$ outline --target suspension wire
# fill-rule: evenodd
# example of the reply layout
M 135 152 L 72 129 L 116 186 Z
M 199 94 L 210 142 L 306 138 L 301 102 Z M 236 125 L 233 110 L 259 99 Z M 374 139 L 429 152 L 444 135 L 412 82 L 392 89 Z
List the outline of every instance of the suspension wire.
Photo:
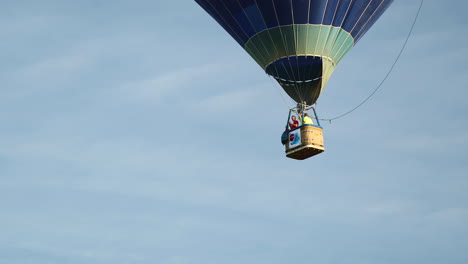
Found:
M 420 4 L 411 26 L 409 32 L 403 45 L 400 51 L 391 67 L 383 79 L 370 95 L 366 98 L 359 104 L 350 110 L 342 114 L 332 118 L 328 118 L 318 119 L 324 121 L 328 121 L 331 123 L 332 120 L 335 120 L 345 116 L 353 112 L 360 107 L 365 103 L 380 89 L 391 73 L 399 60 L 409 40 L 416 23 L 423 5 L 424 1 L 425 0 L 421 0 Z
M 323 56 L 326 54 L 326 57 L 331 58 L 331 51 L 332 53 L 334 46 L 333 48 L 334 42 L 333 44 L 329 44 L 330 36 L 332 35 L 335 21 L 337 14 L 338 8 L 339 10 L 341 0 L 339 0 L 336 4 L 330 24 L 330 29 L 324 38 L 324 42 L 323 47 L 320 53 Z M 321 78 L 325 75 L 326 76 L 330 76 L 330 68 L 328 67 L 324 67 L 322 66 Z M 323 79 L 321 79 L 320 85 L 320 91 L 318 92 L 318 96 L 323 90 L 324 86 Z M 324 24 L 325 18 L 327 11 L 328 7 L 327 3 L 327 7 L 324 11 L 324 15 L 322 21 L 322 27 Z M 343 22 L 346 17 L 346 15 L 348 11 L 348 8 L 343 18 Z M 351 6 L 352 2 L 352 0 L 351 1 L 349 6 Z M 332 7 L 333 3 L 329 6 Z M 341 27 L 343 25 L 340 25 L 340 29 Z M 316 97 L 317 101 L 318 97 Z
M 354 0 L 351 0 L 347 8 L 346 12 L 343 17 L 340 25 L 339 28 L 342 28 L 345 22 L 348 17 L 348 13 L 350 10 Z M 338 32 L 335 37 L 331 45 L 332 49 L 335 47 L 336 41 L 337 41 L 339 37 L 341 32 Z M 332 57 L 331 51 L 329 55 L 329 57 Z M 334 22 L 334 20 L 332 23 L 332 27 Z
M 248 15 L 242 7 L 241 3 L 237 0 L 235 1 L 239 4 L 238 5 L 242 10 L 250 25 L 255 32 L 255 34 L 256 34 L 260 33 L 258 32 L 257 31 L 249 16 Z M 267 54 L 267 56 L 271 57 L 269 50 L 267 49 L 263 40 L 261 38 L 260 40 L 262 45 Z M 253 37 L 249 35 L 242 27 L 243 26 L 238 23 L 238 24 L 242 29 L 245 35 L 246 35 L 250 38 L 249 39 Z M 246 49 L 245 43 L 243 48 Z M 252 42 L 254 46 L 256 46 L 255 43 Z M 257 50 L 258 52 L 258 48 L 256 48 Z M 233 17 L 235 20 L 234 16 Z M 263 55 L 262 57 L 264 58 Z
M 242 27 L 234 18 L 231 12 L 223 2 L 223 5 L 227 11 L 228 11 L 231 16 L 236 22 L 244 35 L 248 37 L 248 35 L 247 33 Z M 279 91 L 283 101 L 288 109 L 288 110 L 291 108 L 286 102 L 282 94 L 281 95 L 281 91 Z M 239 39 L 242 39 L 232 28 L 228 23 L 225 24 L 229 27 Z M 244 10 L 244 13 L 248 20 L 253 29 L 254 27 L 248 16 Z M 215 11 L 219 16 L 219 13 L 217 9 L 208 1 L 208 2 Z M 254 44 L 256 43 L 252 43 L 254 47 L 257 51 L 259 51 L 258 47 Z M 265 45 L 262 40 L 261 43 L 263 46 L 266 51 Z M 263 60 L 266 60 L 265 59 L 261 53 L 260 51 L 259 53 L 262 57 Z M 224 18 L 221 16 L 220 16 L 223 21 L 225 22 Z M 240 7 L 241 7 L 240 3 L 236 0 Z M 278 52 L 276 48 L 276 44 L 275 47 L 276 52 Z M 264 19 L 262 14 L 262 19 L 265 20 Z M 246 48 L 244 47 L 243 47 L 244 49 Z M 283 67 L 285 67 L 284 64 Z M 264 21 L 265 24 L 266 26 L 266 24 Z
M 288 47 L 286 40 L 285 42 L 285 37 L 283 33 L 281 25 L 279 20 L 278 15 L 275 4 L 274 0 L 272 0 L 273 8 L 273 9 L 275 13 L 275 17 L 278 24 L 278 28 L 280 32 L 281 37 L 284 47 L 285 45 L 286 53 L 290 50 L 289 45 Z M 299 86 L 298 88 L 298 83 L 294 82 L 294 88 L 295 90 L 297 95 L 298 95 L 301 102 L 303 101 L 300 91 Z M 292 76 L 293 74 L 293 79 L 296 80 L 297 80 L 296 76 L 294 75 L 294 71 L 291 69 L 293 68 L 290 60 L 290 56 L 291 55 L 287 54 L 287 58 L 291 71 Z M 282 61 L 279 62 L 283 63 Z
M 307 58 L 308 54 L 307 49 L 308 51 L 308 45 L 309 31 L 309 27 L 307 27 L 306 37 L 305 46 L 305 51 L 304 49 L 305 57 L 305 63 L 307 63 Z M 310 25 L 310 10 L 311 0 L 308 0 L 308 9 L 307 20 L 306 25 Z M 306 67 L 303 67 L 302 71 L 302 75 L 304 78 L 305 79 L 309 79 L 308 75 L 306 75 Z
M 242 38 L 226 21 L 224 17 L 220 14 L 217 8 L 209 1 L 207 1 L 207 2 L 219 16 L 222 19 L 226 26 L 230 28 L 237 38 L 241 41 L 242 41 Z M 233 19 L 243 31 L 242 33 L 247 37 L 248 37 L 248 35 L 234 18 L 232 15 L 232 14 L 223 2 L 223 5 L 226 10 L 227 10 Z M 253 42 L 253 47 L 255 48 L 262 58 L 264 61 L 265 59 L 262 53 L 260 53 L 258 47 Z
M 246 31 L 242 26 L 235 18 L 231 11 L 226 5 L 224 2 L 221 2 L 226 10 L 228 11 L 231 17 L 236 23 L 242 31 L 246 37 L 250 38 L 249 34 Z M 258 54 L 260 54 L 260 55 L 265 62 L 265 59 L 264 54 L 260 52 L 260 50 L 255 43 L 253 43 L 253 47 L 257 50 Z M 245 46 L 243 46 L 243 47 L 245 51 Z M 263 45 L 264 45 L 263 41 L 262 44 Z M 220 17 L 222 17 L 221 15 Z
M 277 57 L 280 57 L 278 49 L 275 42 L 274 43 L 273 38 L 269 30 L 266 30 L 275 50 Z M 260 12 L 260 15 L 265 26 L 266 28 L 267 26 L 267 24 L 262 12 L 261 12 L 257 2 L 257 0 L 254 0 L 255 3 L 257 8 Z M 284 64 L 284 63 L 281 62 L 281 66 L 282 66 L 285 72 L 289 79 L 294 79 L 290 76 L 289 72 Z M 275 66 L 272 67 L 276 73 L 279 79 L 280 78 L 281 78 L 277 67 Z M 282 94 L 280 90 L 280 94 L 283 100 L 288 107 L 288 109 L 290 108 L 289 106 L 284 99 Z M 249 18 L 249 22 L 253 28 L 253 25 Z M 267 75 L 274 78 L 275 77 L 267 73 Z M 273 82 L 275 83 L 279 85 L 279 83 L 277 82 Z M 278 27 L 280 26 L 278 20 Z M 297 90 L 296 88 L 296 93 L 298 93 Z M 266 73 L 266 67 L 264 70 L 265 70 Z M 258 31 L 257 34 L 259 33 Z M 281 91 L 281 86 L 280 89 Z
M 344 55 L 346 54 L 347 50 L 343 50 L 343 54 L 340 54 L 343 47 L 348 39 L 352 36 L 354 31 L 356 27 L 359 23 L 364 15 L 366 13 L 372 2 L 372 0 L 367 4 L 367 5 L 363 12 L 362 12 L 360 16 L 353 26 L 340 46 L 340 47 L 335 53 L 337 57 L 335 60 L 339 62 Z M 372 18 L 377 11 L 384 2 L 385 0 L 379 4 L 379 5 L 374 11 L 371 16 L 369 16 L 366 22 L 363 26 L 364 28 L 367 24 Z M 353 39 L 353 47 L 357 42 L 357 41 Z M 358 34 L 360 33 L 362 29 L 358 32 Z
M 297 79 L 294 81 L 298 81 L 302 80 L 300 72 L 298 54 L 298 36 L 297 27 L 295 23 L 294 9 L 293 0 L 290 0 L 291 15 L 292 29 L 294 41 L 294 52 L 296 56 L 294 56 L 296 62 L 297 74 Z M 303 99 L 302 98 L 306 99 L 304 91 L 305 90 L 303 84 L 304 83 L 298 84 L 299 88 L 299 90 L 302 93 L 299 95 L 301 102 L 302 103 L 303 103 Z M 293 68 L 290 69 L 293 71 Z
M 272 88 L 277 91 L 280 95 L 282 99 L 282 100 L 288 109 L 288 110 L 292 108 L 292 107 L 289 106 L 289 105 L 286 101 L 281 91 L 281 87 L 279 85 L 276 81 L 273 76 L 268 75 L 268 77 L 272 77 L 270 78 L 268 78 L 272 81 L 273 85 Z M 275 89 L 275 87 L 279 87 L 280 89 Z
M 324 7 L 318 35 L 316 39 L 313 54 L 313 61 L 317 58 L 322 58 L 323 60 L 323 57 L 318 55 L 319 54 L 317 49 L 319 45 L 319 43 L 322 37 L 322 29 L 324 25 L 325 17 L 327 9 L 329 6 L 329 0 L 327 0 Z M 307 76 L 315 76 L 319 73 L 317 68 L 315 67 L 309 67 L 309 68 L 305 70 Z M 319 82 L 320 88 L 317 84 L 315 87 L 316 89 L 319 88 L 320 92 L 323 88 L 323 80 L 320 80 L 320 84 Z M 324 73 L 322 68 L 320 73 L 320 77 L 318 78 L 323 78 Z M 309 19 L 308 23 L 310 24 L 310 9 L 311 5 L 309 0 Z
M 250 19 L 247 13 L 243 9 L 244 14 L 249 22 L 250 26 L 256 31 L 256 34 L 260 33 L 255 30 L 255 26 L 254 25 Z M 275 51 L 277 55 L 279 54 L 278 50 L 275 44 L 269 31 L 267 31 L 271 41 L 272 41 Z M 282 99 L 289 111 L 290 107 L 291 108 L 286 102 L 280 90 L 279 92 Z M 285 71 L 290 79 L 291 79 L 289 72 L 286 68 L 286 66 L 282 63 L 281 63 Z M 260 12 L 261 17 L 263 22 L 266 28 L 266 22 L 264 18 L 262 13 Z M 261 43 L 264 49 L 268 52 L 268 51 L 262 39 Z M 280 77 L 277 67 L 273 67 L 276 72 L 278 76 L 279 79 Z M 248 35 L 246 31 L 243 29 L 241 25 L 239 25 L 245 35 Z M 239 0 L 236 0 L 240 8 L 241 7 L 242 9 L 242 6 Z M 257 0 L 254 0 L 256 7 L 260 10 L 256 1 Z M 257 50 L 259 50 L 258 49 L 254 43 L 253 44 Z M 273 77 L 274 76 L 268 75 L 269 77 Z M 272 89 L 276 90 L 275 88 Z M 275 83 L 273 80 L 272 81 Z

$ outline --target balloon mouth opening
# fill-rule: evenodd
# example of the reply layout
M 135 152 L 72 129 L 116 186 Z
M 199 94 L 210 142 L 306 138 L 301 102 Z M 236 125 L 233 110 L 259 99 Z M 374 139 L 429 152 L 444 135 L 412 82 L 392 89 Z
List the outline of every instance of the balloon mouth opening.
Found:
M 295 56 L 293 57 L 287 57 L 281 58 L 269 64 L 265 70 L 267 74 L 274 77 L 279 82 L 289 83 L 293 84 L 306 83 L 318 81 L 322 78 L 322 74 L 323 62 L 321 57 L 311 56 Z
M 280 58 L 267 66 L 266 73 L 276 79 L 278 83 L 282 86 L 286 93 L 296 102 L 302 102 L 306 101 L 309 106 L 316 102 L 320 94 L 322 86 L 323 60 L 321 57 L 313 56 L 303 56 L 296 56 Z

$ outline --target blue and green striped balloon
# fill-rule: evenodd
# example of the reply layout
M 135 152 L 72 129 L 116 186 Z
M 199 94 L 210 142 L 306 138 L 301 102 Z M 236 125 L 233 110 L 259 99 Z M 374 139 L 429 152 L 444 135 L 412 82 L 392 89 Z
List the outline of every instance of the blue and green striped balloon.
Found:
M 336 66 L 341 60 L 378 19 L 394 0 L 194 0 L 202 7 L 232 36 L 269 75 L 275 78 L 289 96 L 298 103 L 306 101 L 308 105 L 314 104 L 327 83 Z

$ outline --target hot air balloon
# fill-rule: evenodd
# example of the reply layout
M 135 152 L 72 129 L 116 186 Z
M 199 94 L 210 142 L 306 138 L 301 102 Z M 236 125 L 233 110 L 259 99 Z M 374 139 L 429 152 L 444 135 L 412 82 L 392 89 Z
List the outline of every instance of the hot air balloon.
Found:
M 316 102 L 338 64 L 343 58 L 379 18 L 391 4 L 394 0 L 194 0 L 220 24 L 270 76 L 274 78 L 291 98 L 298 103 L 297 112 L 302 115 L 307 109 L 314 109 L 314 116 L 318 120 L 313 106 Z M 317 125 L 302 126 L 294 131 L 289 130 L 281 137 L 286 146 L 286 156 L 297 159 L 304 159 L 324 151 L 322 129 L 317 121 Z M 292 140 L 297 143 L 297 137 L 301 138 L 299 144 L 291 144 Z

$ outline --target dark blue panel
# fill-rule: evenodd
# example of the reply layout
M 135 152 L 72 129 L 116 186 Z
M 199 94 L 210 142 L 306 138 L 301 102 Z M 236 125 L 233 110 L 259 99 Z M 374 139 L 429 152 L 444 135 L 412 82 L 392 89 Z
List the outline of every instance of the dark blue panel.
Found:
M 362 29 L 358 32 L 354 32 L 353 35 L 355 39 L 355 43 L 357 43 L 362 37 L 371 27 L 380 17 L 384 12 L 388 9 L 389 5 L 382 4 L 376 11 L 368 20 L 367 24 L 364 25 Z
M 376 10 L 379 6 L 381 4 L 382 0 L 377 0 L 369 3 L 362 11 L 360 15 L 360 18 L 356 21 L 354 29 L 352 31 L 353 36 L 354 36 L 367 24 L 372 15 Z
M 236 41 L 242 46 L 244 45 L 248 38 L 247 36 L 239 36 L 239 35 L 235 33 L 235 31 L 231 25 L 227 22 L 227 18 L 224 18 L 220 16 L 218 11 L 207 1 L 202 5 L 200 4 L 206 12 L 216 20 Z
M 268 28 L 277 27 L 278 25 L 278 21 L 276 17 L 275 10 L 274 8 L 271 0 L 256 0 L 257 5 Z
M 293 18 L 294 24 L 307 24 L 308 22 L 309 10 L 308 5 L 309 7 L 309 0 L 294 0 L 292 1 L 293 5 Z
M 276 27 L 280 25 L 303 24 L 318 24 L 331 25 L 342 28 L 350 33 L 356 39 L 360 38 L 377 20 L 384 11 L 389 7 L 393 0 L 283 0 L 194 0 L 199 4 L 230 34 L 243 46 L 253 35 L 268 28 Z
M 309 81 L 322 77 L 322 60 L 320 57 L 304 56 L 299 56 L 295 57 L 283 58 L 278 60 L 271 64 L 267 67 L 266 72 L 270 75 L 277 77 L 284 80 L 301 82 L 305 81 Z
M 337 11 L 338 5 L 339 0 L 329 0 L 324 2 L 327 2 L 327 6 L 325 11 L 325 15 L 322 24 L 327 25 L 331 25 L 336 11 Z
M 267 74 L 286 80 L 295 80 L 293 72 L 292 65 L 287 59 L 282 59 L 275 62 L 268 66 L 266 70 Z
M 293 24 L 291 2 L 286 0 L 272 0 L 274 8 L 275 8 L 277 18 L 278 18 L 279 25 L 289 25 Z
M 354 2 L 351 7 L 343 24 L 342 27 L 345 31 L 350 32 L 356 24 L 364 10 L 365 10 L 369 3 L 369 1 L 354 1 Z
M 255 30 L 252 26 L 248 18 L 242 8 L 237 1 L 228 1 L 224 2 L 218 0 L 213 2 L 221 2 L 221 4 L 225 6 L 231 16 L 233 16 L 237 23 L 243 30 L 247 36 L 251 37 L 251 36 L 255 35 L 256 31 Z
M 267 28 L 263 19 L 260 11 L 257 6 L 256 4 L 245 7 L 243 11 L 246 13 L 246 14 L 256 33 L 257 33 Z
M 227 25 L 228 29 L 225 28 L 227 32 L 231 34 L 231 36 L 237 36 L 242 42 L 244 45 L 248 41 L 249 37 L 234 18 L 228 9 L 226 9 L 226 5 L 220 1 L 216 0 L 199 0 L 204 2 L 204 6 L 211 6 L 215 11 L 215 18 L 217 21 L 221 20 Z
M 309 23 L 312 24 L 322 24 L 323 19 L 324 15 L 324 11 L 327 5 L 326 2 L 328 1 L 318 0 L 311 0 L 310 3 Z
M 341 27 L 342 24 L 345 17 L 349 11 L 350 5 L 352 1 L 353 0 L 343 0 L 341 1 L 340 1 L 336 12 L 334 17 L 332 25 L 336 27 Z

